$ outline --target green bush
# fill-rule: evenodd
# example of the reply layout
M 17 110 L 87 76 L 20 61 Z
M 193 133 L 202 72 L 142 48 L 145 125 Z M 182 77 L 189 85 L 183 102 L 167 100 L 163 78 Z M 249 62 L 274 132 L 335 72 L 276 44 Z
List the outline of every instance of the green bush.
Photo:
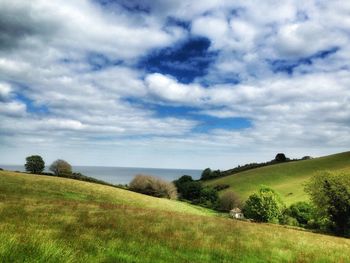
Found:
M 300 226 L 300 225 L 297 219 L 286 214 L 284 214 L 280 217 L 279 222 L 280 224 L 294 226 Z
M 209 187 L 205 187 L 201 189 L 200 198 L 198 203 L 206 207 L 210 208 L 214 208 L 217 206 L 218 196 L 218 192 L 214 189 Z
M 342 236 L 350 237 L 350 173 L 328 172 L 323 172 L 313 176 L 307 184 L 305 188 L 306 192 L 310 195 L 312 201 L 316 208 L 319 215 L 318 221 L 325 222 L 328 224 L 328 229 L 335 234 Z
M 268 187 L 262 187 L 258 192 L 250 196 L 246 202 L 243 208 L 243 212 L 246 217 L 254 220 L 258 222 L 266 222 L 277 223 L 282 214 L 284 209 L 284 205 L 279 196 L 275 191 Z
M 306 202 L 298 202 L 294 204 L 293 204 L 286 210 L 286 214 L 291 217 L 295 218 L 301 226 L 306 226 L 311 219 L 314 219 L 314 213 L 315 215 L 314 209 L 312 205 Z
M 220 191 L 231 187 L 230 186 L 229 184 L 217 184 L 219 185 L 215 185 L 214 188 L 215 190 Z
M 194 181 L 191 176 L 185 175 L 174 181 L 176 187 L 179 194 L 179 198 L 181 199 L 190 201 L 191 203 L 201 205 L 209 208 L 213 208 L 213 209 L 217 207 L 218 196 L 218 192 L 216 189 L 208 187 L 204 187 L 200 181 Z

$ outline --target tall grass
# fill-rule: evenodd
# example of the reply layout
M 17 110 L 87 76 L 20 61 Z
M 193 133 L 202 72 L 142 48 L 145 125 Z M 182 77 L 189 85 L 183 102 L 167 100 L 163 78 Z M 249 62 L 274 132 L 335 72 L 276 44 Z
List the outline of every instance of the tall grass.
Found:
M 0 258 L 2 262 L 347 262 L 350 257 L 350 240 L 305 232 L 273 225 L 247 223 L 217 216 L 205 210 L 197 210 L 192 206 L 178 202 L 145 196 L 113 188 L 59 178 L 46 178 L 41 176 L 19 175 L 0 172 Z M 130 196 L 134 200 L 127 200 Z M 154 201 L 155 205 L 150 205 Z

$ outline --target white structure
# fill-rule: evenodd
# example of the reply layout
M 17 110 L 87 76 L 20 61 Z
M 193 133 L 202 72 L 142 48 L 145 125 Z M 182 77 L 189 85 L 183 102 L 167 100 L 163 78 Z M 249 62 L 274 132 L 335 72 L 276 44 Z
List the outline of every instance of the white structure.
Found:
M 242 213 L 241 209 L 237 208 L 235 208 L 230 211 L 230 216 L 235 219 L 243 219 L 244 217 L 243 213 Z

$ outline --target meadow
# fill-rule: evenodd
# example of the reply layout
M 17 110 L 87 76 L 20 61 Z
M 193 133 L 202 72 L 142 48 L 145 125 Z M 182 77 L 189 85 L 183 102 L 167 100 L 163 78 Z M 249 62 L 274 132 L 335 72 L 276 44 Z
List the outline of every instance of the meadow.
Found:
M 102 185 L 55 177 L 0 171 L 0 258 L 2 262 L 349 262 L 350 254 L 350 240 L 318 234 L 271 224 L 259 224 L 233 220 L 209 210 L 180 202 L 156 198 Z
M 220 184 L 226 184 L 231 187 L 221 192 L 232 190 L 232 191 L 236 192 L 244 201 L 253 193 L 257 191 L 260 185 L 266 185 L 277 191 L 281 196 L 284 202 L 289 205 L 298 201 L 307 201 L 308 197 L 304 190 L 303 186 L 312 175 L 317 172 L 326 170 L 335 171 L 346 171 L 350 170 L 350 152 L 346 152 L 323 157 L 307 160 L 277 164 L 269 166 L 258 168 L 211 180 L 205 182 L 206 185 L 213 186 Z

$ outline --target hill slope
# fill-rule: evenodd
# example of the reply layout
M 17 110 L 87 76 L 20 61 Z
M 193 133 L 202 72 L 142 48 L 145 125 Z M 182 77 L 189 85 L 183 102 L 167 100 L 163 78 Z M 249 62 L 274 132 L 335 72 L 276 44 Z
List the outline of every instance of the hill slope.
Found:
M 299 201 L 307 200 L 307 196 L 304 190 L 303 184 L 309 179 L 311 175 L 319 171 L 330 170 L 350 170 L 350 152 L 346 152 L 314 159 L 301 161 L 278 164 L 254 169 L 209 181 L 205 184 L 213 186 L 220 184 L 226 184 L 230 185 L 230 188 L 224 191 L 232 190 L 236 192 L 245 200 L 247 197 L 258 189 L 260 185 L 266 185 L 271 187 L 280 193 L 286 204 L 290 204 Z
M 105 186 L 61 178 L 31 175 L 0 171 L 0 258 L 2 262 L 346 262 L 350 255 L 350 240 L 290 229 L 274 225 L 247 223 L 216 216 L 210 211 L 174 201 L 159 199 Z

